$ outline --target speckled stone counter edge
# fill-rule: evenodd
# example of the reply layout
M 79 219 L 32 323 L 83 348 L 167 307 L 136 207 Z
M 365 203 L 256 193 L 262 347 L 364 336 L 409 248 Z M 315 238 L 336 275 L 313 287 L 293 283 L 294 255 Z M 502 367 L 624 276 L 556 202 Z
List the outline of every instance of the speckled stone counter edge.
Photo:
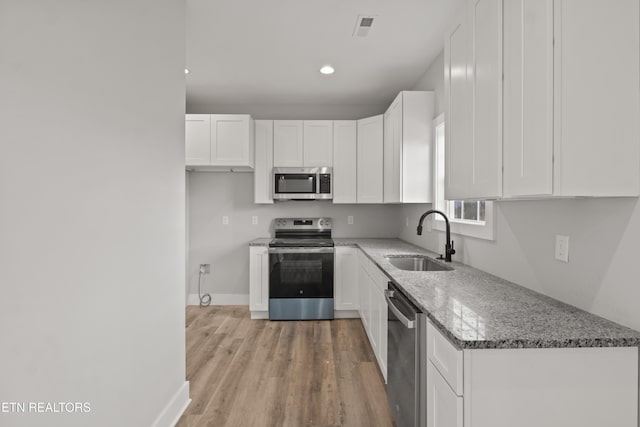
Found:
M 589 338 L 549 339 L 540 340 L 522 339 L 476 340 L 463 340 L 456 336 L 432 313 L 407 289 L 382 266 L 376 260 L 367 250 L 356 241 L 365 239 L 343 239 L 334 239 L 336 246 L 342 246 L 358 248 L 395 284 L 400 287 L 410 300 L 423 311 L 437 329 L 447 337 L 452 344 L 463 349 L 507 349 L 530 348 L 561 348 L 584 347 L 631 347 L 640 346 L 640 333 L 607 320 L 606 321 L 629 331 L 629 337 L 605 337 Z M 516 284 L 508 284 L 521 288 L 523 292 L 536 294 L 543 299 L 551 300 L 566 307 L 567 311 L 581 312 L 594 317 L 599 317 L 573 306 L 564 303 Z M 424 254 L 433 256 L 429 251 L 398 239 L 389 239 L 390 247 L 395 242 L 400 242 L 404 245 L 415 247 L 416 251 Z M 505 280 L 495 277 L 501 281 Z

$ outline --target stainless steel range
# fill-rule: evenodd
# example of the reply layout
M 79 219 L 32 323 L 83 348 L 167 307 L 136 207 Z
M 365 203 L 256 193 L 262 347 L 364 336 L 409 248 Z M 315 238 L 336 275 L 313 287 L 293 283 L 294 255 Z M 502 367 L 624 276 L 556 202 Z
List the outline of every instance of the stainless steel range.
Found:
M 331 218 L 277 218 L 275 222 L 275 237 L 269 244 L 269 319 L 274 320 L 304 320 L 333 319 L 334 315 L 333 283 L 334 277 L 334 243 L 331 237 Z

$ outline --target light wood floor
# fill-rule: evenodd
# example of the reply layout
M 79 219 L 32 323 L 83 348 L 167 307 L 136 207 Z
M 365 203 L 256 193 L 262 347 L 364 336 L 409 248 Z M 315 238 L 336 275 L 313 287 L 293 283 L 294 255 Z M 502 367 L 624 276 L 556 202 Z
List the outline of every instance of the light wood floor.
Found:
M 217 306 L 202 308 L 190 305 L 186 315 L 187 375 L 190 385 L 192 402 L 178 423 L 177 427 L 210 426 L 289 426 L 293 427 L 312 426 L 393 426 L 386 399 L 385 387 L 360 319 L 343 319 L 331 321 L 294 321 L 282 322 L 263 320 L 251 320 L 247 306 Z

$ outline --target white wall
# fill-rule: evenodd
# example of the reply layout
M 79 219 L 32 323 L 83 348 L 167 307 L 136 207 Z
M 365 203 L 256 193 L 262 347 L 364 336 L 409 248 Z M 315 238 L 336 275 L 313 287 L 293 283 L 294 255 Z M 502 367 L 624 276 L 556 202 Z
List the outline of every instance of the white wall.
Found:
M 434 112 L 436 116 L 444 112 L 444 51 L 442 51 L 434 60 L 430 66 L 420 78 L 412 90 L 427 90 L 435 92 L 435 110 Z
M 189 257 L 190 293 L 197 294 L 198 269 L 200 264 L 206 263 L 211 264 L 212 274 L 203 276 L 202 291 L 217 294 L 249 295 L 249 242 L 256 238 L 273 236 L 272 219 L 280 217 L 316 217 L 325 216 L 333 218 L 333 237 L 397 237 L 401 227 L 397 220 L 401 208 L 397 205 L 335 205 L 327 201 L 298 201 L 280 202 L 270 205 L 256 205 L 253 201 L 254 196 L 253 173 L 207 173 L 191 172 L 189 178 L 189 234 L 190 246 Z M 229 215 L 229 226 L 222 225 L 222 215 Z M 347 215 L 354 215 L 354 225 L 347 225 Z M 258 216 L 258 225 L 251 225 L 253 215 Z
M 640 298 L 638 250 L 640 231 L 640 203 L 637 198 L 584 199 L 496 202 L 494 211 L 496 216 L 496 241 L 490 241 L 453 235 L 457 252 L 453 257 L 473 266 L 638 330 L 640 330 L 640 311 L 637 306 Z M 400 238 L 441 253 L 444 247 L 444 233 L 435 231 L 416 236 L 415 229 L 420 215 L 432 205 L 404 205 L 402 213 L 402 224 L 408 216 L 411 225 L 402 229 Z M 419 90 L 434 90 L 441 94 L 444 83 L 443 62 L 436 60 L 414 89 Z M 554 259 L 555 234 L 570 235 L 570 261 L 567 265 Z
M 0 414 L 0 426 L 150 426 L 180 388 L 185 387 L 184 276 L 184 76 L 185 8 L 183 0 L 89 1 L 39 1 L 5 0 L 0 3 L 0 290 L 0 402 L 90 402 L 90 413 Z

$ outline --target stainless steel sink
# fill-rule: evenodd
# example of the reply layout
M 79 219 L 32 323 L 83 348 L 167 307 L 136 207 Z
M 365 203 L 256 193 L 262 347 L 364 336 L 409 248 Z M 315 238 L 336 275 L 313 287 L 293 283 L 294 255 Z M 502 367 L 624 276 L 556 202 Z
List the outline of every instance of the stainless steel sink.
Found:
M 427 256 L 415 254 L 408 254 L 404 255 L 388 255 L 384 257 L 398 269 L 412 271 L 450 271 L 454 269 L 435 261 Z

